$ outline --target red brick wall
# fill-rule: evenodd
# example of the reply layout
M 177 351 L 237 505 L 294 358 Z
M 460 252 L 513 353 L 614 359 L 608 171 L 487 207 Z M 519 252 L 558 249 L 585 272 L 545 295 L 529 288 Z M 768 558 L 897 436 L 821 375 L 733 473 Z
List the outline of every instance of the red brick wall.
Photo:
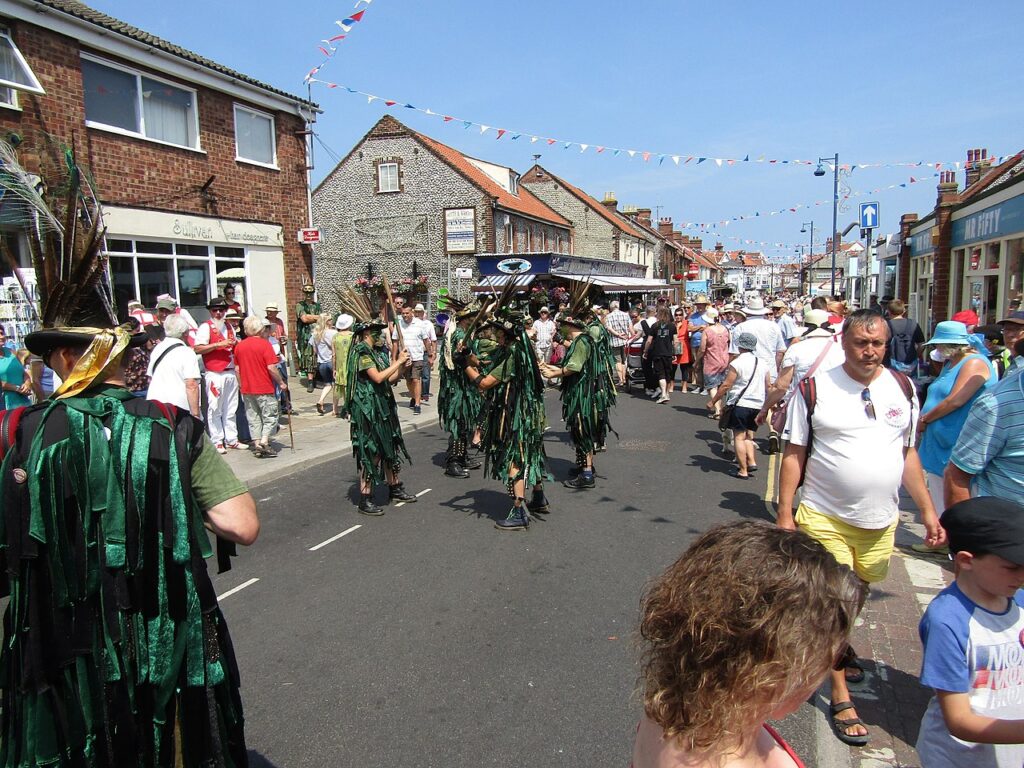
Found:
M 36 143 L 40 130 L 67 144 L 73 144 L 80 161 L 90 166 L 101 200 L 106 204 L 276 224 L 283 227 L 287 300 L 290 307 L 300 299 L 303 278 L 312 275 L 310 250 L 296 243 L 295 232 L 308 224 L 304 139 L 295 133 L 304 129 L 303 121 L 294 114 L 275 112 L 278 171 L 235 161 L 233 105 L 239 101 L 228 95 L 189 83 L 181 83 L 197 91 L 201 153 L 86 127 L 79 42 L 36 26 L 20 24 L 13 30 L 15 41 L 42 84 L 47 95 L 19 94 L 20 113 L 0 108 L 0 136 L 14 130 L 26 138 L 25 150 Z M 204 201 L 198 189 L 215 175 L 210 191 L 216 196 L 215 208 Z M 100 51 L 89 51 L 114 61 L 119 60 Z M 258 102 L 245 105 L 268 113 Z M 122 64 L 145 71 L 129 61 Z M 174 81 L 156 70 L 152 74 Z

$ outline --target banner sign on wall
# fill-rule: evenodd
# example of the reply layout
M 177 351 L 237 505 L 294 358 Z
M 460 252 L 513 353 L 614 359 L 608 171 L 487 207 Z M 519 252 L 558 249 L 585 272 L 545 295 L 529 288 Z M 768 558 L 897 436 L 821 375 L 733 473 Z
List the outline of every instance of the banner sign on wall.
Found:
M 444 220 L 445 229 L 446 251 L 450 253 L 475 253 L 476 249 L 475 230 L 475 208 L 453 208 L 444 210 L 445 222 Z

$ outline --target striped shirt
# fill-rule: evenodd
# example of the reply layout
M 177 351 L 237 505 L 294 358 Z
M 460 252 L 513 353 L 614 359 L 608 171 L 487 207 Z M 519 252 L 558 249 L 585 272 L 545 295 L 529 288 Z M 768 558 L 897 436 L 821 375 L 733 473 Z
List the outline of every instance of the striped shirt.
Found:
M 951 455 L 951 462 L 965 472 L 974 475 L 972 493 L 976 496 L 993 496 L 1018 501 L 1024 496 L 1024 373 L 1009 374 L 988 393 L 977 400 L 972 407 Z
M 619 334 L 627 337 L 632 335 L 631 320 L 629 314 L 621 310 L 614 310 L 608 314 L 605 320 L 605 326 L 609 331 L 610 343 L 613 348 L 618 348 L 624 346 L 627 342 L 626 338 L 622 338 Z

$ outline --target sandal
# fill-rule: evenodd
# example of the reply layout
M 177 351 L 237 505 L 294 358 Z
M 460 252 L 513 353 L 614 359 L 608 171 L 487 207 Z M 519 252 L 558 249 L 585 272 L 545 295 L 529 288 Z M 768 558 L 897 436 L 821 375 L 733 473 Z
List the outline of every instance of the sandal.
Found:
M 748 465 L 748 473 L 752 473 L 757 471 L 758 469 L 758 465 Z
M 863 682 L 865 678 L 865 670 L 855 658 L 846 662 L 844 667 L 845 679 L 847 684 L 857 684 Z
M 850 746 L 860 747 L 867 745 L 870 739 L 870 734 L 854 735 L 846 733 L 846 729 L 856 725 L 865 725 L 860 718 L 841 719 L 836 716 L 840 713 L 855 708 L 852 702 L 846 701 L 829 705 L 830 718 L 833 731 L 839 740 Z
M 734 470 L 730 473 L 732 477 L 739 479 L 751 479 L 749 474 L 744 475 L 739 473 L 739 469 Z
M 319 401 L 316 405 L 316 409 L 318 414 L 320 415 L 324 415 L 325 411 L 324 407 Z

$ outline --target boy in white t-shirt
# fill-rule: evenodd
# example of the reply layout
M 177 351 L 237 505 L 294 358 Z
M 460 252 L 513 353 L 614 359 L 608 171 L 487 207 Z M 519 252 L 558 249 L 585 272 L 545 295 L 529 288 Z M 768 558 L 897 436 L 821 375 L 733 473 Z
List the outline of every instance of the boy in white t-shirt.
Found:
M 917 745 L 923 768 L 951 768 L 962 766 L 977 768 L 1019 768 L 1024 762 L 1024 594 L 1020 588 L 1024 581 L 1024 505 L 995 497 L 975 497 L 950 506 L 941 517 L 956 567 L 956 580 L 932 601 L 918 627 L 924 648 L 921 683 L 935 690 L 921 724 Z

